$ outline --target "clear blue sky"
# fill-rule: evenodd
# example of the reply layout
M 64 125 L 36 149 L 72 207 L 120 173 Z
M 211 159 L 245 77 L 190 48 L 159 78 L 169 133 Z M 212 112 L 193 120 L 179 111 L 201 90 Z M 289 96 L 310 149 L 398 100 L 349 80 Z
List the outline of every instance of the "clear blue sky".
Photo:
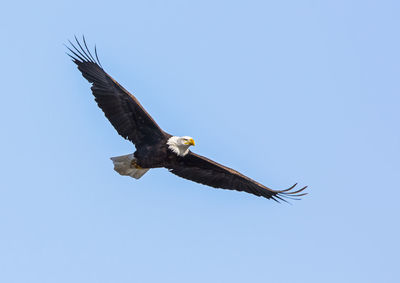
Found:
M 125 1 L 28 1 L 3 3 L 0 14 L 1 67 L 0 212 L 0 282 L 66 282 L 288 282 L 399 282 L 400 115 L 399 1 L 341 1 Z M 119 176 L 113 169 L 109 157 L 133 152 L 133 146 L 119 136 L 96 106 L 87 83 L 66 55 L 64 45 L 75 34 L 85 34 L 90 45 L 97 44 L 100 58 L 106 70 L 135 95 L 163 128 L 172 134 L 193 136 L 196 142 L 195 151 L 236 169 L 275 189 L 285 188 L 296 182 L 309 186 L 307 197 L 290 205 L 276 203 L 247 194 L 213 189 L 181 179 L 161 169 L 152 170 L 139 180 Z

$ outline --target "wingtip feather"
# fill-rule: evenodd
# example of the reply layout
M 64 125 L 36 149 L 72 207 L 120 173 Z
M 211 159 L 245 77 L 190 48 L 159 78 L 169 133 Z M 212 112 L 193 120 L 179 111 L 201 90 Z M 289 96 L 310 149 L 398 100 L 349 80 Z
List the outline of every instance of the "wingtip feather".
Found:
M 74 43 L 70 40 L 68 40 L 69 46 L 65 44 L 62 44 L 69 50 L 67 51 L 71 52 L 66 54 L 73 59 L 74 63 L 93 63 L 97 65 L 102 69 L 104 69 L 103 68 L 98 57 L 96 45 L 94 48 L 95 56 L 93 56 L 88 47 L 86 39 L 84 35 L 82 35 L 82 39 L 83 43 L 81 43 L 76 35 L 74 35 L 75 43 Z

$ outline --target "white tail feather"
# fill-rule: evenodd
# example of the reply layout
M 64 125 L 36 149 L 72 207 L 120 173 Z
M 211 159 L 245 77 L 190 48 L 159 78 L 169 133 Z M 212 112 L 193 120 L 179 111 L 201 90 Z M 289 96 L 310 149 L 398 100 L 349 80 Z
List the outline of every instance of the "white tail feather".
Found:
M 134 177 L 132 178 L 138 179 L 142 177 L 149 169 L 139 169 L 132 166 L 132 161 L 136 159 L 135 158 L 132 153 L 124 156 L 113 157 L 109 158 L 113 161 L 114 166 L 114 170 L 120 174 L 120 175 L 129 176 Z

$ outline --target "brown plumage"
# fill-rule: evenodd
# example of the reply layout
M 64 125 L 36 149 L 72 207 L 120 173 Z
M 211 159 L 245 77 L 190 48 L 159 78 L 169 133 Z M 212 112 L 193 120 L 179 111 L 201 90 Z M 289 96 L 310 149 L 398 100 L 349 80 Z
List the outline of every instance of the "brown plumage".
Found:
M 294 199 L 304 195 L 305 187 L 295 191 L 292 190 L 297 184 L 285 190 L 273 190 L 251 179 L 232 169 L 217 163 L 207 158 L 194 153 L 188 150 L 190 145 L 194 145 L 194 141 L 189 137 L 175 137 L 163 131 L 141 105 L 137 99 L 109 75 L 103 69 L 97 55 L 97 51 L 95 46 L 95 58 L 90 51 L 83 36 L 83 43 L 80 43 L 75 36 L 76 44 L 70 42 L 71 46 L 66 48 L 73 54 L 68 54 L 76 65 L 82 74 L 92 85 L 91 89 L 97 103 L 113 126 L 122 137 L 129 140 L 136 146 L 135 154 L 112 158 L 116 171 L 123 175 L 129 175 L 135 178 L 139 178 L 151 168 L 165 167 L 172 173 L 183 178 L 216 188 L 242 191 L 277 201 L 282 200 L 286 202 L 285 198 Z

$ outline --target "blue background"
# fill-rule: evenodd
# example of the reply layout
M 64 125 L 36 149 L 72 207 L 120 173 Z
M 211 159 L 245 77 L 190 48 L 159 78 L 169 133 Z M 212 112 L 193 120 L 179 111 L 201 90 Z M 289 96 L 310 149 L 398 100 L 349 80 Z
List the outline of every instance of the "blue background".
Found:
M 0 282 L 365 282 L 399 282 L 399 207 L 400 187 L 399 78 L 400 72 L 399 1 L 337 1 L 18 1 L 3 3 L 0 14 L 1 44 L 1 82 L 0 275 Z M 279 204 L 247 194 L 213 189 L 181 179 L 162 169 L 152 170 L 139 180 L 119 176 L 113 169 L 109 157 L 131 153 L 134 147 L 119 136 L 94 103 L 88 84 L 65 54 L 64 44 L 75 35 L 85 34 L 91 47 L 96 44 L 105 70 L 135 95 L 163 128 L 172 134 L 193 136 L 196 142 L 195 151 L 236 169 L 275 189 L 283 189 L 296 182 L 309 186 L 309 195 L 291 205 Z

